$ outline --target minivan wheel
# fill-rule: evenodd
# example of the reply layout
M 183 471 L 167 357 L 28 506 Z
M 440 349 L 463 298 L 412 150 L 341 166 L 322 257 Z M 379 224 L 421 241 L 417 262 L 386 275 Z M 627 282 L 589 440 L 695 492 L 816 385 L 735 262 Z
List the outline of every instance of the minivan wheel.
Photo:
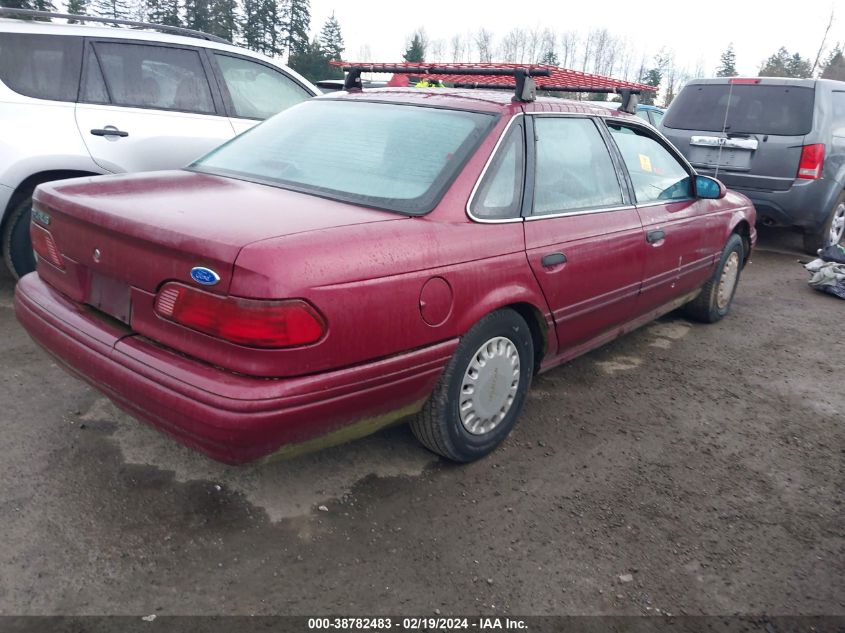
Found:
M 695 299 L 684 306 L 683 310 L 687 315 L 696 320 L 707 323 L 713 323 L 722 319 L 728 312 L 737 287 L 744 260 L 744 246 L 741 237 L 732 233 L 725 246 L 718 265 L 713 275 Z
M 508 308 L 489 314 L 482 319 L 463 337 L 432 394 L 422 410 L 411 423 L 411 429 L 419 441 L 433 452 L 456 462 L 468 462 L 481 458 L 494 450 L 510 433 L 523 407 L 533 374 L 534 353 L 532 339 L 527 323 L 520 315 Z
M 2 236 L 2 242 L 5 264 L 16 279 L 35 270 L 35 257 L 31 243 L 29 233 L 32 199 L 28 196 L 13 208 L 4 226 Z
M 825 248 L 826 246 L 842 242 L 845 237 L 845 192 L 838 197 L 828 218 L 820 231 L 816 233 L 804 234 L 804 248 L 807 253 L 813 255 L 817 255 L 819 249 Z

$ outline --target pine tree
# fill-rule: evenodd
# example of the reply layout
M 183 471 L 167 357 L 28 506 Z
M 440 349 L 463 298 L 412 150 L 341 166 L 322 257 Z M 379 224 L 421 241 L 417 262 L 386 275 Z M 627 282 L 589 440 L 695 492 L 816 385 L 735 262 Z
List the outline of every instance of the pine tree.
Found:
M 179 27 L 183 26 L 180 16 L 179 0 L 146 0 L 146 9 L 147 19 L 150 23 Z
M 826 79 L 832 79 L 841 81 L 845 81 L 845 57 L 841 48 L 838 46 L 833 50 L 824 64 L 824 69 L 820 77 Z
M 412 38 L 403 56 L 406 62 L 424 62 L 426 53 L 427 41 L 423 30 L 421 29 L 414 33 Z
M 260 18 L 261 4 L 261 0 L 243 0 L 243 20 L 241 24 L 242 42 L 245 47 L 251 50 L 259 51 L 262 50 L 263 38 L 263 30 Z
M 789 60 L 787 64 L 787 76 L 795 78 L 809 78 L 812 74 L 812 69 L 811 62 L 807 59 L 802 58 L 799 53 L 795 53 Z
M 286 0 L 286 5 L 283 12 L 282 28 L 283 34 L 282 43 L 289 56 L 313 53 L 313 45 L 309 42 L 310 22 L 310 0 Z
M 237 0 L 211 0 L 210 11 L 210 20 L 209 29 L 207 32 L 233 42 L 238 30 Z
M 305 50 L 299 53 L 295 53 L 290 56 L 288 61 L 288 65 L 308 79 L 313 82 L 319 81 L 323 79 L 337 77 L 336 68 L 329 64 L 329 59 L 328 52 L 323 49 L 318 39 L 314 39 L 306 44 Z
M 67 9 L 67 13 L 75 15 L 87 15 L 88 4 L 88 0 L 68 0 Z M 73 24 L 78 22 L 69 18 L 68 23 Z
M 345 49 L 340 26 L 333 12 L 331 17 L 327 20 L 322 29 L 319 39 L 319 44 L 324 54 L 331 60 L 338 61 L 342 61 L 342 55 Z
M 541 57 L 540 63 L 547 64 L 555 66 L 559 66 L 559 61 L 558 57 L 556 53 L 553 49 L 548 49 Z
M 721 77 L 732 77 L 737 76 L 736 65 L 736 57 L 733 44 L 732 42 L 722 54 L 720 58 L 720 64 L 716 71 L 716 76 Z
M 211 24 L 210 5 L 209 0 L 185 0 L 185 27 L 204 32 L 208 32 Z
M 803 58 L 797 53 L 791 55 L 785 47 L 781 47 L 776 53 L 768 58 L 759 72 L 759 76 L 805 78 L 811 76 L 811 65 L 809 61 Z
M 129 19 L 130 13 L 130 8 L 127 0 L 95 0 L 93 7 L 95 14 L 102 17 L 117 19 Z
M 21 9 L 25 9 L 30 10 L 34 9 L 33 3 L 29 0 L 0 0 L 0 7 L 8 8 Z

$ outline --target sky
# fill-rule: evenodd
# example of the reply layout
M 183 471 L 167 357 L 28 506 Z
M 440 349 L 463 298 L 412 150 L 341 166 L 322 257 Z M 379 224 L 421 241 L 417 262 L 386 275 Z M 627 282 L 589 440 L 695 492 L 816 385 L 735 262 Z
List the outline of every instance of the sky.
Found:
M 673 50 L 678 64 L 692 71 L 700 64 L 706 77 L 714 74 L 722 52 L 733 42 L 737 58 L 737 70 L 742 75 L 756 76 L 763 61 L 783 46 L 814 61 L 832 12 L 836 13 L 826 49 L 837 42 L 845 42 L 845 0 L 720 0 L 688 1 L 599 0 L 575 2 L 564 0 L 523 4 L 514 2 L 466 0 L 311 0 L 312 28 L 317 32 L 333 11 L 340 24 L 346 45 L 345 60 L 399 62 L 412 32 L 422 26 L 430 40 L 442 38 L 448 43 L 455 34 L 471 32 L 483 27 L 494 33 L 497 41 L 513 28 L 553 28 L 558 34 L 572 29 L 584 33 L 593 28 L 607 28 L 612 34 L 629 39 L 637 49 L 650 57 L 663 47 Z M 367 46 L 372 59 L 358 59 Z

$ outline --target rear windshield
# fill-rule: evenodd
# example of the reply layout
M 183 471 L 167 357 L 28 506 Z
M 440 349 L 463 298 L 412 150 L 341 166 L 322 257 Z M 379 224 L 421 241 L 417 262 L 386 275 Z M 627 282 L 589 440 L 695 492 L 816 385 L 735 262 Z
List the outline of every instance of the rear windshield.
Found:
M 335 100 L 314 100 L 297 105 L 277 115 L 212 152 L 192 165 L 190 169 L 250 180 L 397 212 L 418 215 L 433 209 L 468 157 L 496 119 L 488 114 L 403 105 Z
M 663 125 L 667 128 L 718 132 L 725 128 L 725 132 L 799 136 L 811 132 L 815 90 L 807 87 L 748 84 L 710 84 L 706 85 L 691 85 L 684 88 L 675 100 L 663 120 Z

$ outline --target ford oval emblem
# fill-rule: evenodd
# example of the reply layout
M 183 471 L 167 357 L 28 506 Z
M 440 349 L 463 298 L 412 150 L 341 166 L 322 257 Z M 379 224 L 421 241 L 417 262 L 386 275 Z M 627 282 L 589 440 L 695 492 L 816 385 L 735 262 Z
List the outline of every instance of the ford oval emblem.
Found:
M 217 284 L 220 280 L 220 276 L 215 271 L 205 267 L 195 267 L 190 270 L 190 275 L 193 280 L 200 284 L 209 286 Z

